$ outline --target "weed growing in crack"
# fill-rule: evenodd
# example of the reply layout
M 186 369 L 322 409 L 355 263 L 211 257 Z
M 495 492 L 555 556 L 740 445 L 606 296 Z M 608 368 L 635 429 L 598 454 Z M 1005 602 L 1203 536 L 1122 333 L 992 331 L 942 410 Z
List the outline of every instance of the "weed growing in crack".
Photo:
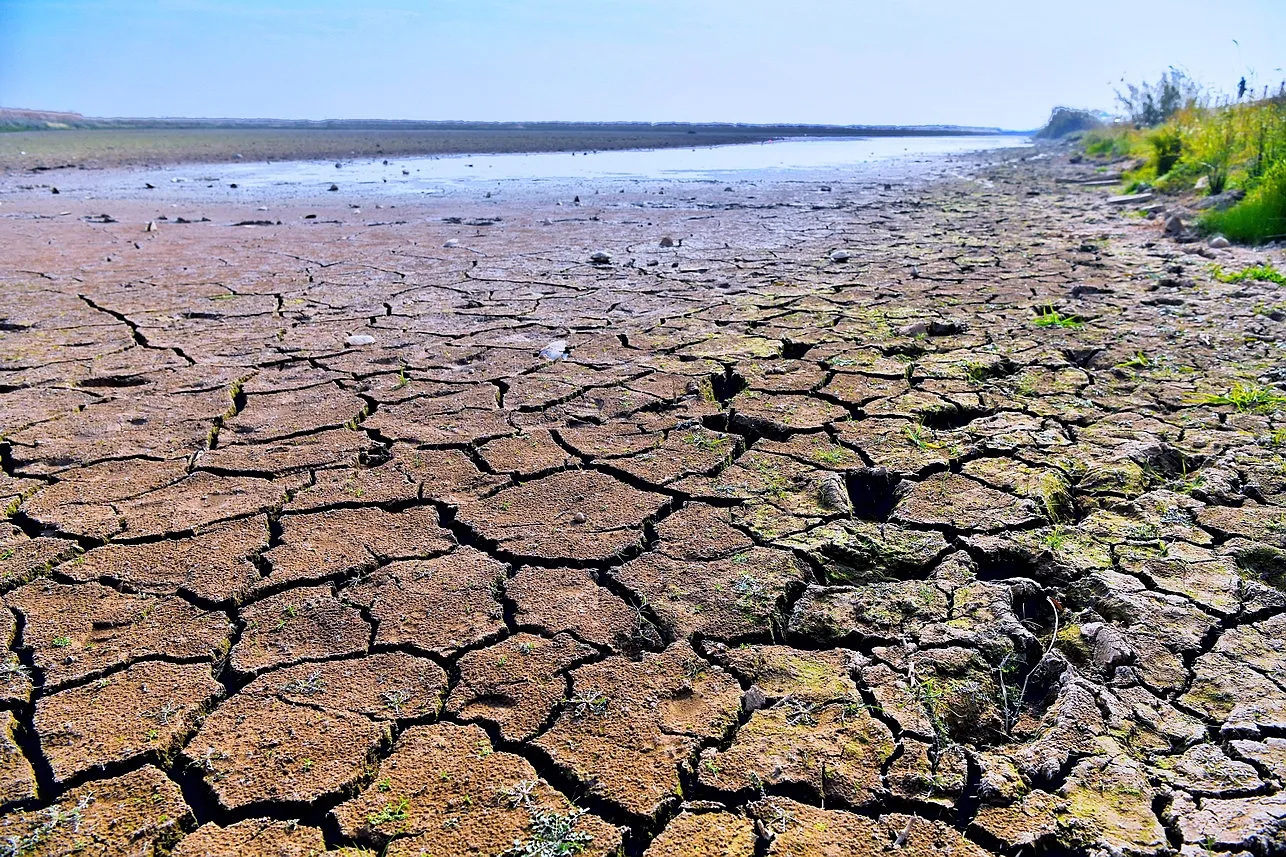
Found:
M 10 659 L 4 663 L 0 665 L 0 682 L 10 685 L 17 680 L 29 680 L 32 678 L 30 669 L 21 663 L 16 655 L 10 655 Z
M 582 853 L 593 840 L 590 834 L 574 829 L 587 810 L 574 809 L 565 816 L 551 812 L 537 811 L 532 813 L 529 823 L 529 838 L 525 840 L 514 840 L 514 845 L 503 854 L 515 857 L 565 857 Z
M 1063 315 L 1051 305 L 1047 305 L 1037 308 L 1034 323 L 1037 327 L 1048 328 L 1075 329 L 1083 327 L 1086 322 L 1077 315 Z
M 0 857 L 16 857 L 36 852 L 48 837 L 60 827 L 69 823 L 73 832 L 79 832 L 83 813 L 95 797 L 90 793 L 81 798 L 75 807 L 66 811 L 57 805 L 49 807 L 45 812 L 48 818 L 31 831 L 21 836 L 10 836 L 0 840 Z
M 1142 350 L 1135 352 L 1134 356 L 1128 360 L 1115 364 L 1113 368 L 1148 368 L 1152 363 Z
M 1207 395 L 1201 400 L 1201 404 L 1214 405 L 1230 405 L 1240 412 L 1249 413 L 1268 414 L 1276 411 L 1286 404 L 1286 396 L 1272 388 L 1266 387 L 1251 383 L 1235 382 L 1226 394 Z
M 932 431 L 920 423 L 909 424 L 903 428 L 903 433 L 911 444 L 922 450 L 940 449 L 944 444 L 930 440 Z

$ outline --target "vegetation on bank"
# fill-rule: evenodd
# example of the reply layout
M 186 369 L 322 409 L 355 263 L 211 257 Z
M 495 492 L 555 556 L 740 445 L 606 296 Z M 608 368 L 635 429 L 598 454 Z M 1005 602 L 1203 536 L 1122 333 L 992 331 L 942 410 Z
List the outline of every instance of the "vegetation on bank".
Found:
M 1163 193 L 1195 192 L 1211 197 L 1198 224 L 1205 232 L 1222 234 L 1234 242 L 1258 243 L 1286 237 L 1286 83 L 1274 94 L 1264 91 L 1257 97 L 1246 91 L 1237 100 L 1212 98 L 1180 70 L 1170 69 L 1156 84 L 1130 85 L 1118 97 L 1129 116 L 1128 120 L 1087 131 L 1082 138 L 1085 154 L 1098 157 L 1133 157 L 1141 164 L 1124 175 L 1127 193 L 1150 189 Z

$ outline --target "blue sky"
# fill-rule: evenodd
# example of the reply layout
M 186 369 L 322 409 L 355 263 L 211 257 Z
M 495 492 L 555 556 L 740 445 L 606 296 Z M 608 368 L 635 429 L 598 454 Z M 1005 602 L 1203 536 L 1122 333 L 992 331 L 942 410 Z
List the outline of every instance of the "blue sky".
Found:
M 363 0 L 0 0 L 0 104 L 108 116 L 186 116 L 515 120 L 640 120 L 855 123 L 946 123 L 1028 128 L 1042 123 L 1054 103 L 1111 109 L 1119 78 L 1153 78 L 1172 63 L 1225 92 L 1243 75 L 1275 87 L 1286 73 L 1286 0 L 1165 0 L 1159 3 L 1124 0 L 879 0 Z

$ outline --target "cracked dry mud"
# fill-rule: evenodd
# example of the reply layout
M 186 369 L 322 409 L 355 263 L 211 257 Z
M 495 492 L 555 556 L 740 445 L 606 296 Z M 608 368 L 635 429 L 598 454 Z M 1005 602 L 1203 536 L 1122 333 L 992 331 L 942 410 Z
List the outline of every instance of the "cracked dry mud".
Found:
M 247 213 L 234 203 L 183 203 L 184 223 L 139 199 L 56 201 L 12 190 L 0 214 L 0 639 L 0 854 L 499 855 L 554 841 L 581 855 L 1165 855 L 1286 854 L 1286 412 L 1205 403 L 1239 381 L 1281 386 L 1286 355 L 1277 286 L 1215 281 L 1206 258 L 1107 205 L 1090 166 L 1011 153 L 981 158 L 968 177 L 885 185 L 742 182 L 726 191 L 699 183 L 586 186 L 580 209 L 539 188 L 525 198 L 400 203 L 392 225 L 328 199 L 274 204 L 274 227 L 230 227 Z M 1063 329 L 1034 323 L 1044 305 L 1083 322 Z M 1237 268 L 1260 256 L 1233 249 L 1218 260 Z

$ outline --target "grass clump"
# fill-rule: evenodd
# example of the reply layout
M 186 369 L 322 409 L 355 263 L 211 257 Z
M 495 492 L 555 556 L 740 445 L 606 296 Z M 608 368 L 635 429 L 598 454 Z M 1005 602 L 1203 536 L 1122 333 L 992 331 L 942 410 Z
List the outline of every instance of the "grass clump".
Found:
M 1037 307 L 1034 323 L 1039 327 L 1046 328 L 1053 328 L 1076 329 L 1084 326 L 1084 320 L 1075 315 L 1064 315 L 1052 306 Z
M 1215 405 L 1228 405 L 1234 407 L 1238 412 L 1265 414 L 1274 412 L 1286 405 L 1286 395 L 1271 388 L 1251 383 L 1235 382 L 1227 393 L 1208 395 L 1202 399 L 1202 404 Z
M 1242 201 L 1227 210 L 1209 212 L 1201 220 L 1202 227 L 1208 231 L 1220 233 L 1232 241 L 1255 244 L 1286 236 L 1286 158 L 1272 166 L 1258 183 L 1253 186 Z
M 1226 272 L 1219 266 L 1214 266 L 1212 272 L 1216 280 L 1225 283 L 1236 283 L 1250 280 L 1270 282 L 1286 286 L 1286 277 L 1271 264 L 1261 264 L 1248 267 L 1240 271 L 1232 272 Z

